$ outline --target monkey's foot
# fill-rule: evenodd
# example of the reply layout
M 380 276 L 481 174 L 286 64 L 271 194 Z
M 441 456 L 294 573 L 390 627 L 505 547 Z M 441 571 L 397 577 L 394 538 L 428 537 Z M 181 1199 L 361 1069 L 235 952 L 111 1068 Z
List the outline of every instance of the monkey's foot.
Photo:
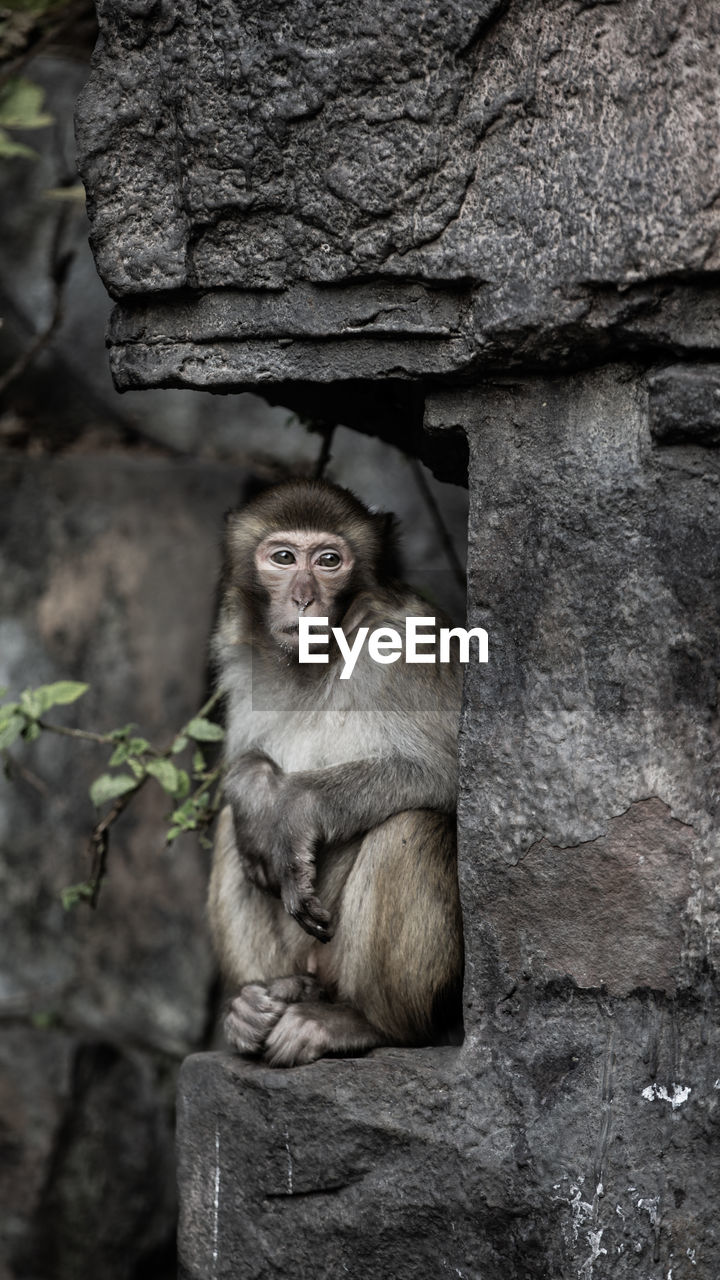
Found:
M 246 984 L 228 1006 L 224 1022 L 224 1034 L 229 1047 L 242 1054 L 257 1056 L 262 1053 L 269 1034 L 290 1005 L 303 1000 L 322 1000 L 326 995 L 317 980 L 309 975 L 294 975 L 276 979 L 267 985 L 258 982 Z
M 269 1065 L 275 1067 L 286 1067 L 306 1064 L 324 1056 L 340 1055 L 357 1056 L 383 1044 L 388 1040 L 358 1012 L 350 1006 L 313 1001 L 289 1004 L 267 1035 L 263 1056 Z

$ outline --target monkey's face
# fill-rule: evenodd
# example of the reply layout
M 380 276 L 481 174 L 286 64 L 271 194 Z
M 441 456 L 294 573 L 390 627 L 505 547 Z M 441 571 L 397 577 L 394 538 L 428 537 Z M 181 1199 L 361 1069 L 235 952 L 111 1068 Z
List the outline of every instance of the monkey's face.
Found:
M 267 626 L 272 637 L 281 647 L 292 650 L 298 647 L 299 617 L 328 617 L 330 627 L 338 624 L 343 613 L 355 562 L 348 543 L 337 534 L 299 531 L 282 531 L 269 535 L 260 542 L 255 551 L 255 567 L 261 585 L 267 594 Z

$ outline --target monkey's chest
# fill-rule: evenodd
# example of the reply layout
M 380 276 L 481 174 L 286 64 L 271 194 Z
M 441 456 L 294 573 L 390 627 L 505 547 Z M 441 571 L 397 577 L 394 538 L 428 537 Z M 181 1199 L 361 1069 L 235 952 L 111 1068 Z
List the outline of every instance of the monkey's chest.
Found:
M 232 754 L 255 748 L 263 750 L 287 773 L 325 768 L 355 760 L 379 756 L 388 752 L 387 727 L 382 717 L 371 711 L 321 711 L 304 708 L 288 708 L 282 715 L 266 715 L 259 711 L 251 712 L 245 723 L 242 740 L 231 744 Z

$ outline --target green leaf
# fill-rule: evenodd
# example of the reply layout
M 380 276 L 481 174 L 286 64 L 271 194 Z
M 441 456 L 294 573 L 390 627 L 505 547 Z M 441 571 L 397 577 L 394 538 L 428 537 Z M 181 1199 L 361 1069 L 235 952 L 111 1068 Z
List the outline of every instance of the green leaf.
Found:
M 18 714 L 12 714 L 4 723 L 0 729 L 0 751 L 9 748 L 18 738 L 27 724 L 26 718 L 22 715 Z
M 83 683 L 71 681 L 60 681 L 48 685 L 26 690 L 20 696 L 21 707 L 30 718 L 35 720 L 54 705 L 64 705 L 74 702 L 86 692 L 89 686 Z
M 135 758 L 141 756 L 149 749 L 150 745 L 144 738 L 134 738 L 127 741 L 119 741 L 109 761 L 109 766 L 117 766 L 127 762 L 137 777 L 145 773 L 145 766 Z
M 32 1026 L 36 1029 L 41 1030 L 46 1030 L 51 1028 L 56 1022 L 56 1015 L 47 1011 L 37 1011 L 31 1015 L 30 1021 Z
M 189 793 L 190 787 L 190 779 L 188 773 L 184 770 L 178 770 L 179 778 L 179 784 L 175 794 L 176 798 L 181 799 Z
M 21 156 L 28 157 L 37 158 L 38 154 L 35 150 L 23 144 L 15 142 L 5 130 L 0 127 L 0 159 L 8 159 Z
M 181 797 L 186 794 L 189 789 L 189 779 L 186 771 L 178 769 L 170 760 L 163 758 L 149 761 L 146 766 L 147 773 L 154 777 L 168 794 L 174 797 Z
M 171 814 L 171 821 L 178 830 L 188 831 L 196 829 L 199 821 L 203 819 L 209 799 L 209 792 L 205 792 L 198 796 L 194 796 L 188 799 Z
M 224 731 L 221 726 L 214 723 L 202 717 L 197 717 L 190 721 L 186 728 L 186 733 L 196 741 L 221 741 L 224 737 Z
M 66 202 L 81 204 L 85 204 L 85 190 L 83 184 L 77 184 L 70 187 L 51 188 L 44 191 L 44 196 L 49 199 Z
M 83 900 L 89 900 L 93 897 L 94 887 L 90 882 L 85 882 L 69 886 L 62 890 L 61 895 L 62 904 L 65 910 L 69 910 Z
M 39 86 L 24 78 L 18 78 L 9 82 L 0 98 L 0 124 L 6 128 L 33 129 L 44 127 L 53 123 L 53 116 L 42 111 L 44 92 Z
M 75 701 L 87 692 L 89 685 L 85 683 L 65 680 L 36 688 L 35 693 L 41 697 L 44 711 L 55 705 L 66 705 Z
M 131 732 L 136 726 L 134 723 L 130 723 L 122 727 L 118 728 L 111 732 L 109 736 L 114 741 L 122 741 L 128 738 Z
M 35 741 L 40 737 L 41 729 L 39 725 L 33 721 L 26 722 L 22 732 L 22 736 L 24 740 L 31 743 Z
M 188 743 L 188 737 L 184 735 L 178 735 L 175 739 L 172 745 L 172 754 L 179 754 L 185 749 Z
M 199 775 L 205 772 L 205 759 L 202 752 L 198 748 L 193 755 L 192 768 L 194 773 Z
M 13 717 L 19 709 L 19 704 L 15 702 L 13 703 L 8 703 L 0 707 L 0 729 L 2 729 Z
M 95 807 L 100 808 L 107 802 L 136 789 L 139 781 L 127 774 L 119 774 L 115 775 L 103 774 L 94 781 L 90 788 L 90 797 Z
M 43 708 L 42 703 L 37 690 L 24 690 L 20 696 L 20 706 L 25 715 L 31 719 L 37 719 L 42 714 Z

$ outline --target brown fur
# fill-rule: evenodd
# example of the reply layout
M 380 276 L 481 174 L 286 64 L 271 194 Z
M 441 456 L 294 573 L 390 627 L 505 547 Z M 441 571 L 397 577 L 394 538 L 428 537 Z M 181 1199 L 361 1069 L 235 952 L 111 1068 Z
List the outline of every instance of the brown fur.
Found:
M 349 681 L 340 681 L 336 653 L 328 664 L 304 667 L 267 637 L 268 595 L 253 570 L 255 547 L 274 531 L 334 532 L 351 546 L 354 564 L 341 624 L 349 641 L 359 625 L 403 627 L 408 615 L 430 616 L 431 608 L 391 578 L 394 549 L 386 517 L 372 515 L 350 494 L 321 482 L 293 482 L 266 493 L 228 520 L 223 598 L 214 649 L 228 703 L 226 808 L 219 821 L 209 895 L 210 922 L 226 979 L 241 989 L 226 1018 L 226 1036 L 239 1052 L 258 1054 L 272 1065 L 296 1065 L 326 1054 L 362 1052 L 379 1044 L 427 1044 L 441 1032 L 439 1008 L 457 1011 L 462 972 L 462 928 L 457 886 L 454 823 L 459 671 L 456 665 L 379 665 L 362 656 Z

